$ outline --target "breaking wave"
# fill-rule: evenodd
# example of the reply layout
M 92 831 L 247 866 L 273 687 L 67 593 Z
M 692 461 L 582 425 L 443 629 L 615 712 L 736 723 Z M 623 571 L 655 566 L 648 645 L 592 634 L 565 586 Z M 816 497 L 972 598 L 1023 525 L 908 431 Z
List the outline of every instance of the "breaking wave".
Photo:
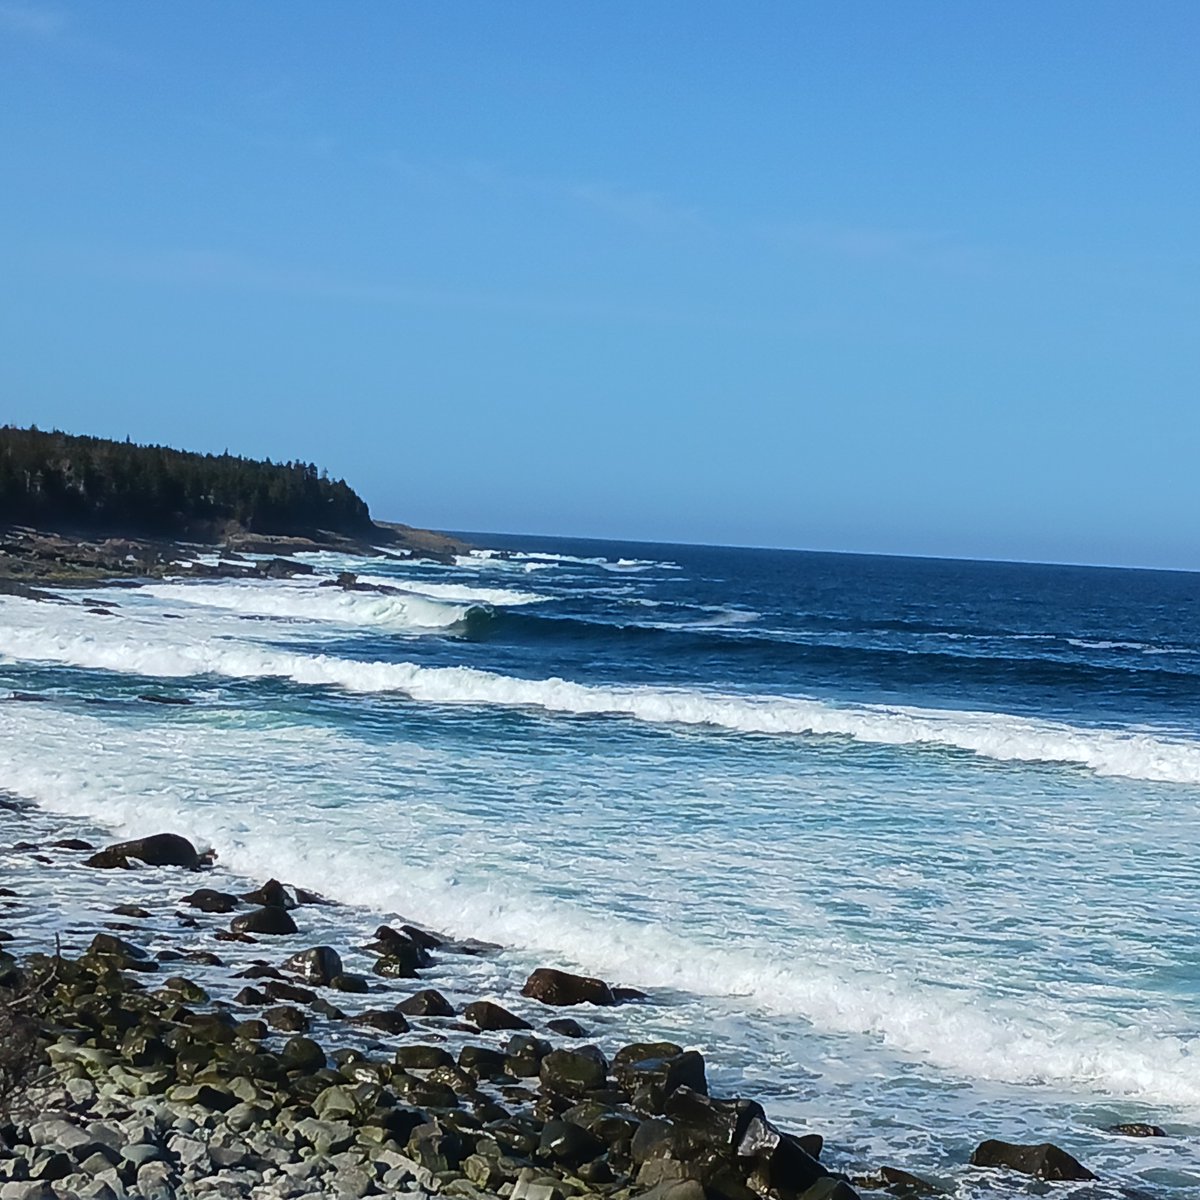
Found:
M 750 734 L 835 736 L 878 745 L 941 747 L 1000 761 L 1074 765 L 1105 775 L 1177 783 L 1200 784 L 1200 743 L 1141 729 L 1089 728 L 1001 713 L 858 704 L 836 704 L 802 696 L 748 695 L 648 686 L 594 686 L 557 678 L 523 679 L 468 667 L 425 667 L 406 662 L 358 661 L 327 655 L 303 654 L 230 638 L 175 637 L 159 622 L 128 616 L 97 628 L 95 619 L 70 608 L 56 606 L 57 627 L 50 628 L 48 606 L 8 599 L 1 610 L 9 624 L 0 655 L 8 661 L 44 662 L 160 677 L 221 676 L 240 679 L 277 678 L 308 686 L 335 686 L 353 692 L 400 693 L 420 703 L 536 709 L 563 715 L 621 716 L 655 724 L 703 727 Z

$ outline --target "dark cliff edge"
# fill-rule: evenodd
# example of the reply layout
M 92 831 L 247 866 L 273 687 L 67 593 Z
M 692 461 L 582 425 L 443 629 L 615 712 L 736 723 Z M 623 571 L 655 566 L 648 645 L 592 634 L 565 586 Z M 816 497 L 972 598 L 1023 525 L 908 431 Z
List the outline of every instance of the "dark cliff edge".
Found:
M 251 459 L 229 454 L 214 455 L 64 433 L 0 426 L 0 590 L 21 592 L 32 587 L 192 573 L 212 575 L 289 574 L 284 561 L 296 553 L 323 549 L 354 553 L 381 553 L 446 561 L 470 548 L 452 537 L 403 525 L 373 521 L 366 503 L 343 479 L 332 479 L 314 464 Z M 281 561 L 277 566 L 246 560 L 245 555 L 271 555 Z M 195 556 L 220 552 L 221 564 L 201 564 Z

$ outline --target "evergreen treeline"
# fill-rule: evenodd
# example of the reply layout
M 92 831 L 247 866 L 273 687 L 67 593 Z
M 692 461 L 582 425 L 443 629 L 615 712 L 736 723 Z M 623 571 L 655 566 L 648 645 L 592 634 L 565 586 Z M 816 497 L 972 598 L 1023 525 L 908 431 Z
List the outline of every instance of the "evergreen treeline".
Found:
M 154 535 L 214 534 L 231 524 L 262 534 L 304 534 L 320 529 L 353 535 L 371 528 L 368 506 L 343 480 L 331 480 L 313 464 L 258 461 L 227 454 L 211 455 L 68 434 L 4 426 L 0 428 L 0 524 L 82 528 L 105 532 Z

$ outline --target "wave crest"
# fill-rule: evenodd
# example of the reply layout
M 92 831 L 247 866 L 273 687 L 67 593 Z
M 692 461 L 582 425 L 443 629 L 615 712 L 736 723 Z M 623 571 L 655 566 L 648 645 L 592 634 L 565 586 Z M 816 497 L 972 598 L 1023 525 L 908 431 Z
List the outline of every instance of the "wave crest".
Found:
M 310 686 L 336 686 L 352 692 L 399 693 L 422 703 L 529 708 L 565 715 L 622 716 L 655 724 L 709 727 L 750 734 L 838 736 L 869 744 L 955 749 L 999 761 L 1074 765 L 1105 775 L 1175 783 L 1200 784 L 1200 743 L 1168 737 L 1159 731 L 1089 728 L 1007 714 L 859 704 L 845 706 L 807 697 L 726 694 L 678 688 L 595 686 L 557 678 L 523 679 L 467 667 L 426 667 L 404 662 L 367 662 L 279 650 L 247 641 L 167 636 L 160 622 L 125 616 L 121 626 L 109 622 L 99 631 L 93 619 L 68 608 L 58 609 L 59 625 L 52 630 L 29 601 L 7 600 L 2 611 L 12 619 L 0 654 L 9 661 L 37 661 L 162 677 L 214 675 L 240 679 L 279 678 Z

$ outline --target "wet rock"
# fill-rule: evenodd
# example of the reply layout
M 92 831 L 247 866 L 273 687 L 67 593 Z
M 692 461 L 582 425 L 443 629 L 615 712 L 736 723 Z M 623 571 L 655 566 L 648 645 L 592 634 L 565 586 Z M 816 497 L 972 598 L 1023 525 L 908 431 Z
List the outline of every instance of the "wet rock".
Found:
M 101 867 L 113 867 L 128 866 L 131 860 L 136 860 L 151 866 L 176 866 L 198 871 L 203 863 L 201 857 L 188 839 L 176 834 L 162 833 L 109 846 L 87 860 L 85 865 Z
M 286 935 L 297 933 L 298 929 L 290 915 L 281 907 L 263 907 L 235 917 L 229 926 L 234 934 Z
M 421 960 L 418 948 L 410 944 L 410 949 L 400 954 L 387 954 L 377 959 L 372 969 L 375 974 L 388 978 L 412 978 L 417 976 L 417 968 Z
M 189 706 L 194 703 L 191 699 L 180 696 L 157 693 L 141 693 L 137 698 L 143 702 L 169 706 Z
M 581 1024 L 572 1018 L 555 1018 L 546 1023 L 547 1029 L 570 1038 L 579 1039 L 587 1036 L 587 1032 Z
M 696 1051 L 684 1051 L 678 1044 L 664 1043 L 639 1043 L 624 1047 L 613 1058 L 613 1073 L 618 1085 L 631 1097 L 639 1111 L 654 1114 L 662 1113 L 669 1097 L 680 1087 L 685 1087 L 693 1093 L 708 1095 L 704 1058 Z
M 431 1070 L 443 1065 L 450 1066 L 454 1064 L 454 1060 L 448 1051 L 439 1046 L 419 1044 L 399 1047 L 394 1053 L 394 1062 L 400 1067 L 417 1070 Z
M 1151 1124 L 1134 1122 L 1132 1123 L 1122 1123 L 1108 1127 L 1108 1132 L 1124 1136 L 1142 1138 L 1161 1138 L 1169 1136 L 1165 1130 L 1158 1126 Z
M 439 948 L 446 954 L 458 954 L 473 957 L 487 957 L 500 952 L 505 948 L 499 944 L 471 938 L 457 941 L 448 941 L 442 942 Z
M 370 991 L 370 984 L 364 977 L 353 974 L 338 974 L 331 978 L 328 985 L 330 988 L 350 994 L 364 994 Z
M 421 948 L 427 950 L 435 950 L 445 944 L 446 939 L 427 930 L 408 924 L 404 924 L 399 927 L 401 932 Z
M 888 1188 L 892 1195 L 903 1197 L 918 1197 L 938 1194 L 941 1190 L 930 1182 L 899 1168 L 885 1166 L 880 1169 L 876 1177 L 862 1180 L 862 1185 L 873 1188 Z
M 463 1011 L 463 1016 L 482 1031 L 513 1030 L 525 1030 L 533 1027 L 528 1022 L 496 1004 L 482 999 L 467 1005 Z
M 739 1134 L 737 1150 L 739 1158 L 750 1159 L 751 1167 L 745 1182 L 760 1195 L 796 1194 L 802 1195 L 817 1184 L 829 1177 L 829 1172 L 805 1149 L 800 1140 L 775 1128 L 762 1113 L 762 1108 L 750 1100 L 731 1100 L 730 1104 L 742 1106 L 740 1114 L 750 1117 Z M 683 1099 L 678 1092 L 672 1099 L 675 1106 Z M 830 1193 L 829 1200 L 839 1200 L 838 1196 Z M 710 1105 L 720 1103 L 709 1100 Z
M 108 848 L 97 852 L 86 860 L 84 865 L 99 869 L 131 869 L 132 865 L 127 857 L 119 852 L 114 848 Z
M 101 958 L 124 970 L 150 972 L 158 970 L 158 963 L 151 960 L 147 952 L 127 941 L 114 935 L 101 933 L 94 936 L 84 958 Z
M 500 1051 L 490 1047 L 468 1045 L 459 1050 L 458 1067 L 476 1078 L 495 1079 L 503 1077 L 506 1071 L 506 1056 Z
M 292 1037 L 284 1046 L 280 1055 L 281 1062 L 285 1070 L 311 1072 L 326 1067 L 326 1055 L 318 1043 L 306 1037 Z
M 253 904 L 268 908 L 274 907 L 291 909 L 297 907 L 295 899 L 287 890 L 281 882 L 275 879 L 271 879 L 259 888 L 241 895 L 241 899 Z
M 403 933 L 387 926 L 379 926 L 375 932 L 374 940 L 368 945 L 367 949 L 380 955 L 385 959 L 397 960 L 405 965 L 406 970 L 413 974 L 418 970 L 432 965 L 432 959 L 427 948 Z
M 263 991 L 269 1000 L 274 1001 L 282 1000 L 302 1004 L 312 1004 L 317 998 L 316 993 L 308 989 L 284 982 L 269 980 L 263 986 Z
M 282 981 L 284 977 L 279 970 L 260 960 L 235 973 L 233 977 L 239 979 L 272 979 Z
M 296 1007 L 285 1005 L 279 1005 L 265 1010 L 263 1016 L 269 1026 L 282 1031 L 298 1033 L 306 1032 L 309 1026 L 309 1021 L 303 1011 Z
M 464 1156 L 465 1147 L 461 1135 L 435 1120 L 414 1129 L 407 1144 L 408 1154 L 425 1169 L 435 1173 L 451 1170 L 458 1167 Z
M 586 1093 L 603 1087 L 607 1080 L 608 1062 L 598 1047 L 590 1045 L 571 1050 L 565 1049 L 554 1050 L 543 1059 L 540 1066 L 539 1077 L 543 1088 L 555 1094 L 572 1097 L 581 1097 Z
M 518 1033 L 508 1041 L 504 1063 L 504 1069 L 511 1075 L 517 1078 L 533 1078 L 539 1075 L 541 1062 L 553 1049 L 550 1043 L 540 1038 L 527 1034 Z
M 411 1016 L 453 1017 L 457 1014 L 449 1002 L 437 989 L 424 989 L 407 998 L 396 1005 L 397 1010 Z
M 324 986 L 328 986 L 332 979 L 343 974 L 343 965 L 339 954 L 332 947 L 320 946 L 296 953 L 284 961 L 283 968 L 299 975 L 307 981 Z
M 782 1135 L 767 1122 L 761 1106 L 752 1101 L 741 1099 L 715 1099 L 685 1086 L 679 1086 L 666 1098 L 665 1116 L 693 1142 L 707 1146 L 723 1154 L 734 1154 L 748 1158 L 775 1146 Z
M 609 986 L 599 979 L 575 975 L 551 968 L 539 968 L 530 975 L 522 989 L 523 995 L 552 1006 L 566 1006 L 584 1003 L 601 1006 L 612 1006 L 616 1001 Z
M 394 1035 L 407 1032 L 410 1027 L 403 1014 L 393 1009 L 371 1009 L 350 1018 L 351 1024 L 378 1029 L 383 1032 Z
M 195 983 L 181 976 L 172 976 L 164 980 L 162 986 L 165 992 L 170 993 L 170 998 L 184 1003 L 195 1004 L 206 1003 L 210 998 L 208 993 L 201 987 Z
M 812 1184 L 798 1200 L 861 1200 L 856 1191 L 845 1181 L 831 1176 L 826 1176 Z
M 969 1160 L 972 1165 L 988 1168 L 1005 1168 L 1051 1181 L 1079 1181 L 1096 1179 L 1095 1175 L 1064 1150 L 1050 1143 L 1030 1144 L 1017 1144 L 991 1139 L 977 1146 Z
M 231 894 L 208 888 L 201 888 L 182 898 L 180 902 L 208 913 L 226 913 L 234 911 L 240 904 L 239 898 Z
M 565 1166 L 574 1168 L 593 1160 L 605 1152 L 606 1146 L 599 1138 L 580 1126 L 561 1119 L 555 1119 L 547 1122 L 543 1128 L 538 1150 L 539 1156 L 544 1159 L 550 1159 Z
M 651 998 L 649 994 L 636 988 L 624 986 L 613 986 L 611 990 L 615 1004 L 648 1002 Z

